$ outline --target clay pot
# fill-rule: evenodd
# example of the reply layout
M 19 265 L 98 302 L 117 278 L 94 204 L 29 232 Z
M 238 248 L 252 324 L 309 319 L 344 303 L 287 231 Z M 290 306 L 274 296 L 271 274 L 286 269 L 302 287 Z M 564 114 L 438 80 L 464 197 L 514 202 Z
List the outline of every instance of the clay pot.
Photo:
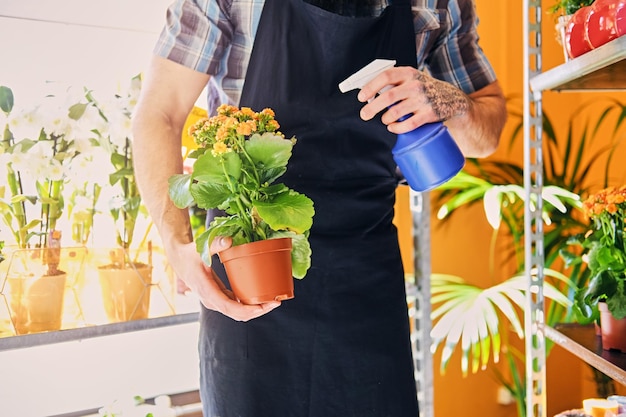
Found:
M 604 350 L 617 350 L 623 353 L 626 353 L 626 318 L 620 319 L 616 319 L 610 312 L 606 303 L 600 302 L 598 306 L 600 314 L 602 346 Z
M 294 298 L 294 289 L 291 260 L 291 253 L 292 243 L 290 238 L 280 238 L 259 241 L 231 247 L 219 253 L 219 257 L 225 268 L 231 288 L 236 298 L 244 304 L 257 304 L 276 300 L 279 301 Z

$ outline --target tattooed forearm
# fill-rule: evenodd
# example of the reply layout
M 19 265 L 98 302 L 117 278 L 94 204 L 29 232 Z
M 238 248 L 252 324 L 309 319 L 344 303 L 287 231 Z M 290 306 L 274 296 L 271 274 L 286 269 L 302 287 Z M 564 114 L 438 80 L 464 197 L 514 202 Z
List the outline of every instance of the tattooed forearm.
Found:
M 440 120 L 447 120 L 455 116 L 463 115 L 468 112 L 470 105 L 470 99 L 463 92 L 452 85 L 443 81 L 435 79 L 419 71 L 416 78 L 420 83 L 423 92 L 428 102 L 432 107 L 433 111 Z

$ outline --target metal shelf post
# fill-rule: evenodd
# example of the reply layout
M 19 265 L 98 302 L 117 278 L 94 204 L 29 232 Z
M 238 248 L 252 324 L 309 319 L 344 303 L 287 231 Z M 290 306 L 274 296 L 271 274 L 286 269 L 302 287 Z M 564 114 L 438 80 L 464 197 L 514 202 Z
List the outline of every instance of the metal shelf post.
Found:
M 541 92 L 533 93 L 530 88 L 530 79 L 541 72 L 541 17 L 542 9 L 540 0 L 523 0 L 524 34 L 524 101 L 523 105 L 524 121 L 524 174 L 525 198 L 524 228 L 525 242 L 525 272 L 527 283 L 525 316 L 526 384 L 526 416 L 546 417 L 546 382 L 545 367 L 546 357 L 543 325 L 544 317 L 544 298 L 543 293 L 544 263 L 543 224 L 541 215 L 543 206 L 542 197 L 543 178 L 542 131 L 542 102 Z

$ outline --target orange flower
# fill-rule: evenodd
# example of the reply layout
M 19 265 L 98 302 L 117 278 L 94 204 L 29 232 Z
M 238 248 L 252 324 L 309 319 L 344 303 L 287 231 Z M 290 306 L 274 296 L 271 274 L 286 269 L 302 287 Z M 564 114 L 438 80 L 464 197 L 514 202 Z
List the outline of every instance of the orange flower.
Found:
M 251 108 L 247 107 L 242 107 L 240 111 L 240 113 L 244 116 L 246 116 L 252 118 L 256 117 L 256 114 Z
M 255 131 L 257 130 L 256 122 L 253 120 L 247 120 L 249 121 L 242 122 L 237 125 L 236 130 L 237 134 L 246 136 L 251 134 Z
M 269 120 L 267 123 L 268 130 L 273 131 L 275 131 L 279 129 L 280 127 L 279 123 L 275 120 Z
M 219 126 L 216 132 L 215 139 L 220 142 L 223 142 L 228 139 L 229 131 L 228 127 L 226 125 L 223 125 Z
M 275 115 L 274 111 L 270 108 L 264 108 L 260 113 L 260 114 L 271 117 L 271 118 L 275 117 Z

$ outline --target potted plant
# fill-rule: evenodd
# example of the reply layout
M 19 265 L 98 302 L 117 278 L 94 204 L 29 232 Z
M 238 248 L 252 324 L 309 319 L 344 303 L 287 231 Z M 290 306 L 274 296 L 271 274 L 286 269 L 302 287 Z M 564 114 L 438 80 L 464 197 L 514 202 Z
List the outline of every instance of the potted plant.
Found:
M 192 173 L 173 176 L 169 182 L 169 196 L 177 207 L 186 208 L 195 205 L 203 209 L 222 209 L 226 215 L 214 218 L 205 231 L 195 238 L 197 249 L 206 265 L 211 265 L 209 246 L 216 236 L 232 236 L 232 247 L 218 254 L 224 265 L 235 296 L 243 303 L 256 303 L 277 299 L 293 298 L 293 278 L 303 279 L 310 265 L 311 250 L 308 240 L 308 234 L 313 222 L 314 210 L 313 201 L 306 196 L 276 181 L 286 170 L 296 138 L 288 139 L 281 133 L 273 111 L 269 108 L 256 112 L 249 108 L 238 108 L 228 105 L 221 105 L 215 116 L 199 121 L 189 131 L 199 147 L 189 156 L 195 158 Z M 286 287 L 276 288 L 276 294 L 259 288 L 260 293 L 246 294 L 237 279 L 236 271 L 239 267 L 231 259 L 243 259 L 239 253 L 247 248 L 268 244 L 274 247 L 270 252 L 277 256 L 282 253 L 289 265 L 282 269 Z M 264 268 L 256 268 L 256 272 L 270 272 L 270 277 L 278 272 Z M 269 281 L 269 278 L 254 279 L 257 285 Z
M 573 236 L 568 243 L 578 248 L 577 252 L 563 251 L 563 256 L 569 264 L 585 264 L 590 274 L 590 280 L 576 292 L 575 303 L 582 321 L 599 320 L 603 346 L 606 350 L 614 348 L 626 352 L 626 319 L 626 241 L 624 237 L 626 230 L 626 186 L 605 188 L 589 196 L 583 203 L 583 209 L 590 222 L 590 228 L 586 233 Z M 623 320 L 623 324 L 618 323 L 613 320 Z
M 0 108 L 6 118 L 1 143 L 5 183 L 0 188 L 0 211 L 3 220 L 13 238 L 16 250 L 12 251 L 2 291 L 9 296 L 12 320 L 18 334 L 60 329 L 65 287 L 73 285 L 74 276 L 69 282 L 66 271 L 61 267 L 62 231 L 57 224 L 62 217 L 64 206 L 63 194 L 71 164 L 88 138 L 86 132 L 80 129 L 79 120 L 82 115 L 79 104 L 71 101 L 74 96 L 68 91 L 48 94 L 41 102 L 29 109 L 16 111 L 12 89 L 0 85 Z M 77 259 L 82 257 L 75 253 Z
M 148 318 L 150 303 L 150 289 L 152 282 L 151 245 L 147 245 L 147 259 L 139 260 L 145 242 L 141 242 L 138 250 L 134 251 L 133 241 L 139 214 L 147 215 L 135 180 L 132 153 L 131 115 L 141 88 L 141 75 L 131 78 L 128 91 L 105 99 L 98 99 L 93 91 L 87 91 L 86 97 L 89 104 L 97 109 L 101 123 L 93 130 L 97 144 L 109 154 L 109 160 L 114 170 L 109 176 L 109 188 L 108 208 L 115 225 L 116 247 L 107 250 L 107 263 L 99 266 L 98 271 L 106 315 L 109 321 L 115 322 Z

